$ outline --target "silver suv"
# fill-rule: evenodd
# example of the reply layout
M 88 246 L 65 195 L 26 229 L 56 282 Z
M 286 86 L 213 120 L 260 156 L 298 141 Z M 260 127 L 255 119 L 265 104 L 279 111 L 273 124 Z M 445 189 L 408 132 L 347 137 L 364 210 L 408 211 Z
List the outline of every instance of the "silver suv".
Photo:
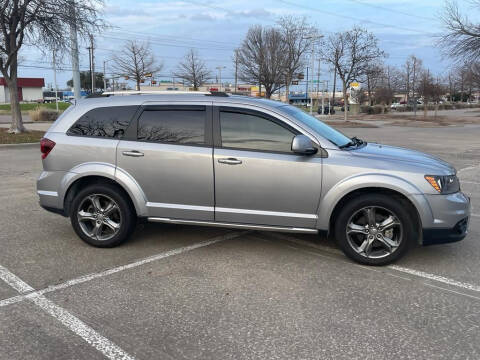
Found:
M 50 128 L 41 142 L 43 171 L 36 183 L 41 206 L 48 210 L 70 217 L 73 228 L 84 241 L 97 247 L 113 247 L 125 241 L 132 234 L 138 219 L 157 222 L 305 233 L 331 233 L 347 256 L 361 263 L 375 265 L 385 264 L 400 258 L 413 243 L 425 245 L 457 241 L 466 237 L 471 200 L 461 192 L 455 169 L 447 163 L 433 156 L 406 149 L 366 142 L 356 138 L 349 138 L 298 108 L 279 102 L 232 95 L 191 93 L 185 94 L 132 95 L 85 99 L 70 107 Z

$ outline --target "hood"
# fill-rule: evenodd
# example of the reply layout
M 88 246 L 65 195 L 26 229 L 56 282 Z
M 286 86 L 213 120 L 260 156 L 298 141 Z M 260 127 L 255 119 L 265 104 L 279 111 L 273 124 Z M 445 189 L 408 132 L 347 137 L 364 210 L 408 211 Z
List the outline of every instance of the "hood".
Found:
M 367 158 L 374 160 L 374 159 L 386 161 L 396 161 L 405 162 L 411 165 L 427 167 L 431 169 L 440 171 L 439 175 L 453 174 L 457 172 L 454 167 L 448 163 L 432 155 L 409 149 L 373 143 L 367 143 L 367 145 L 359 148 L 351 150 L 352 155 Z

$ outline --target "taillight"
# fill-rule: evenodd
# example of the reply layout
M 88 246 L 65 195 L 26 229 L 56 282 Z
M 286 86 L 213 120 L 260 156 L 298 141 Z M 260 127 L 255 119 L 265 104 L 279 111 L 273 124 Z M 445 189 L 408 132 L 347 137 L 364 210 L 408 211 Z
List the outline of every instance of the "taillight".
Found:
M 40 148 L 42 155 L 42 159 L 45 159 L 54 147 L 56 143 L 53 141 L 47 138 L 42 138 L 40 141 Z

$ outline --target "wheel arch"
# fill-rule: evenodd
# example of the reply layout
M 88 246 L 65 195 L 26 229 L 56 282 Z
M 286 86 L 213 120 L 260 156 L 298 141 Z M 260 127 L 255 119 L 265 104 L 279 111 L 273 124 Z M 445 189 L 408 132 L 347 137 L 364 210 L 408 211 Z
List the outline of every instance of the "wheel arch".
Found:
M 65 189 L 59 196 L 59 201 L 67 217 L 70 212 L 70 206 L 75 195 L 82 187 L 96 183 L 106 183 L 116 186 L 123 191 L 129 201 L 135 210 L 137 216 L 142 217 L 147 215 L 146 201 L 143 192 L 135 181 L 124 172 L 120 173 L 121 177 L 116 175 L 120 172 L 111 164 L 103 164 L 95 163 L 93 164 L 85 164 L 68 172 L 62 180 L 62 184 L 61 188 Z
M 401 201 L 410 207 L 415 223 L 415 227 L 419 236 L 418 241 L 421 242 L 421 230 L 423 224 L 433 221 L 433 214 L 427 201 L 423 194 L 412 184 L 402 179 L 392 176 L 359 176 L 339 183 L 323 196 L 320 207 L 317 228 L 325 230 L 331 233 L 333 224 L 339 212 L 343 205 L 354 197 L 370 193 L 379 193 L 397 197 Z

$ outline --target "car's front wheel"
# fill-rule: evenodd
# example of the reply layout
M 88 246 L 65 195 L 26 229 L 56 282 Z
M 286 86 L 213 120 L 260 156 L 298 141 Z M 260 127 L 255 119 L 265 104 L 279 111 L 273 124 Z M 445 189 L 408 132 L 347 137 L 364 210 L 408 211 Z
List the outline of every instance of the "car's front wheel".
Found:
M 72 204 L 70 217 L 72 225 L 75 231 L 80 238 L 89 244 L 98 247 L 113 247 L 118 245 L 125 241 L 133 231 L 135 227 L 135 214 L 128 200 L 121 190 L 113 185 L 103 184 L 93 184 L 80 191 L 74 198 Z
M 340 247 L 348 257 L 360 263 L 370 265 L 384 265 L 392 262 L 404 255 L 413 242 L 415 235 L 414 223 L 403 200 L 398 198 L 381 194 L 366 194 L 353 199 L 344 206 L 337 217 L 335 225 L 335 237 Z

